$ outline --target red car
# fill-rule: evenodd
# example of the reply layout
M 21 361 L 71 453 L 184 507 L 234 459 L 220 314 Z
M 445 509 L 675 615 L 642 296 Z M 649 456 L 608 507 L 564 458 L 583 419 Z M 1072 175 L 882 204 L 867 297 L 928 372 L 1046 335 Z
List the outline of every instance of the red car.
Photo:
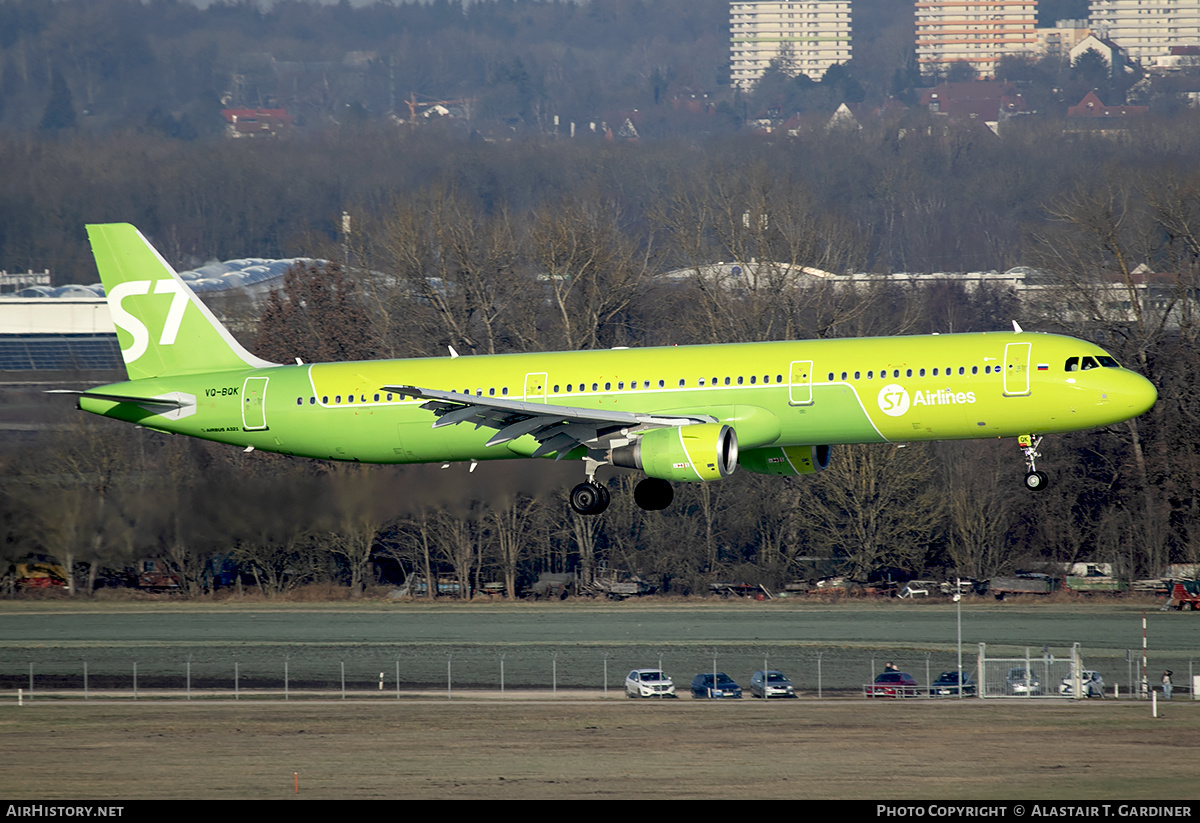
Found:
M 918 685 L 914 678 L 908 673 L 896 671 L 886 671 L 877 676 L 874 683 L 864 686 L 864 695 L 869 698 L 893 698 L 916 697 L 920 694 Z

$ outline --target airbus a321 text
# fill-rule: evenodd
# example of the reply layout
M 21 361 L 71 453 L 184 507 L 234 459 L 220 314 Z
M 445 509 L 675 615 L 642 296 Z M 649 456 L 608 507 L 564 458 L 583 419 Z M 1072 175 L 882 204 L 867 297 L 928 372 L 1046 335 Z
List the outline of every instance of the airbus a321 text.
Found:
M 128 381 L 78 392 L 79 409 L 154 429 L 255 449 L 321 459 L 378 463 L 419 463 L 521 458 L 580 460 L 585 480 L 571 490 L 570 505 L 581 514 L 599 514 L 609 505 L 609 492 L 595 477 L 598 468 L 610 464 L 644 473 L 634 493 L 643 510 L 664 509 L 673 499 L 672 482 L 707 482 L 726 477 L 737 469 L 784 476 L 812 474 L 827 466 L 831 445 L 1017 437 L 1026 463 L 1025 485 L 1036 491 L 1048 483 L 1035 464 L 1042 435 L 1107 426 L 1140 415 L 1156 402 L 1156 388 L 1093 344 L 1064 336 L 1024 332 L 1015 324 L 1012 332 L 820 340 L 329 363 L 274 364 L 246 352 L 133 225 L 107 224 L 87 227 L 126 366 Z

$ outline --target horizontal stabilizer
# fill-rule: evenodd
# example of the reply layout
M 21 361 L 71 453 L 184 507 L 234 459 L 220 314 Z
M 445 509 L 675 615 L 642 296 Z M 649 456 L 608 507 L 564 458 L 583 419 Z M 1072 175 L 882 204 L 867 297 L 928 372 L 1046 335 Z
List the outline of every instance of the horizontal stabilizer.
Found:
M 194 399 L 190 402 L 183 398 L 188 396 L 177 393 L 158 397 L 143 397 L 91 391 L 63 390 L 50 390 L 45 393 L 69 394 L 81 397 L 121 403 L 132 403 L 150 409 L 161 409 L 165 411 L 172 411 L 194 405 Z

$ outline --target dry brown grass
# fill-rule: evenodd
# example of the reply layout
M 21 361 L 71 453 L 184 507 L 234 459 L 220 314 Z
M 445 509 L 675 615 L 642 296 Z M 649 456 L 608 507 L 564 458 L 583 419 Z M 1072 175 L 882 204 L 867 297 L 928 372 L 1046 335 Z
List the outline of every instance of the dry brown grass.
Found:
M 1106 701 L 797 701 L 721 703 L 611 699 L 516 700 L 510 699 L 438 699 L 277 702 L 66 702 L 0 706 L 0 725 L 8 768 L 0 771 L 0 794 L 9 800 L 181 798 L 291 798 L 295 773 L 299 773 L 301 798 L 576 799 L 640 798 L 1044 799 L 1177 800 L 1194 798 L 1200 704 L 1172 703 L 1154 720 L 1146 703 Z

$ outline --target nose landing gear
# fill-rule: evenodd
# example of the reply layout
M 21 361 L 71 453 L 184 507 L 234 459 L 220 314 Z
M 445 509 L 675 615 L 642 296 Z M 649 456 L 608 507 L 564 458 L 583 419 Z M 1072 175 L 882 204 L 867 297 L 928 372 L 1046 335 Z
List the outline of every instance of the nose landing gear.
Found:
M 1032 491 L 1042 491 L 1050 484 L 1047 474 L 1036 469 L 1036 459 L 1041 456 L 1037 450 L 1043 438 L 1035 435 L 1021 435 L 1018 439 L 1019 445 L 1023 452 L 1028 470 L 1024 477 L 1024 483 L 1026 488 Z

